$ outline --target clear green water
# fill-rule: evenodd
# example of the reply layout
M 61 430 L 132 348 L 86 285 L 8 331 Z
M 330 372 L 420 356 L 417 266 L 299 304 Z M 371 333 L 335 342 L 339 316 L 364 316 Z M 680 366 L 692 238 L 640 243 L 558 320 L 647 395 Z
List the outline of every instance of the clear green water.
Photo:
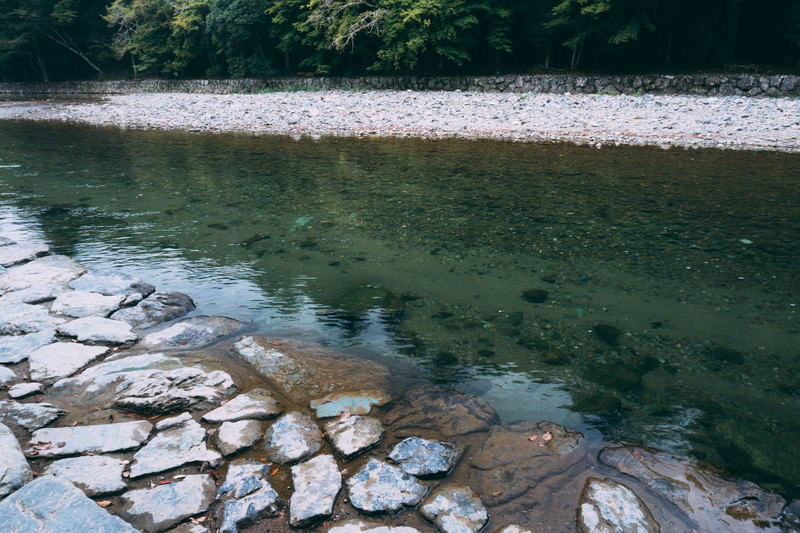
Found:
M 201 311 L 252 321 L 267 333 L 295 335 L 393 363 L 400 380 L 427 379 L 489 399 L 504 419 L 550 419 L 598 438 L 624 439 L 702 458 L 792 497 L 800 496 L 800 312 L 800 156 L 787 154 L 586 147 L 459 141 L 304 139 L 120 131 L 47 124 L 0 122 L 0 222 L 43 235 L 54 249 L 94 267 L 115 266 L 164 288 L 190 293 Z

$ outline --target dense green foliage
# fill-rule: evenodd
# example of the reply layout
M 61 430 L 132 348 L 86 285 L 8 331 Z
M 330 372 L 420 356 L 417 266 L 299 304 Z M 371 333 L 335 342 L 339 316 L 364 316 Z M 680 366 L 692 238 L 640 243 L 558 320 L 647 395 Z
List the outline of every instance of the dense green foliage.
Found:
M 129 77 L 261 76 L 302 73 L 349 75 L 367 73 L 491 73 L 499 71 L 534 71 L 544 69 L 610 71 L 618 72 L 740 68 L 744 65 L 788 69 L 800 66 L 800 0 L 703 0 L 695 3 L 688 0 L 0 0 L 0 79 L 11 80 Z

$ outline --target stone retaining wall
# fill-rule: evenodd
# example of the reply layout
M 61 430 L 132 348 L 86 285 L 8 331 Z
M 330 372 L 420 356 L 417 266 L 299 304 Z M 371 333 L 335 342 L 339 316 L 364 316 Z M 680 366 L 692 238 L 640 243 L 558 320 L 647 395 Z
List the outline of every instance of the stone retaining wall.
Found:
M 633 94 L 683 94 L 707 96 L 771 96 L 800 97 L 800 75 L 719 74 L 700 73 L 687 75 L 631 75 L 625 76 L 557 75 L 520 75 L 441 77 L 393 76 L 351 77 L 281 77 L 260 79 L 92 81 L 47 83 L 0 83 L 0 96 L 36 97 L 119 94 L 142 92 L 178 92 L 222 94 L 255 92 L 273 90 L 305 90 L 328 89 L 363 90 L 424 90 L 502 92 Z

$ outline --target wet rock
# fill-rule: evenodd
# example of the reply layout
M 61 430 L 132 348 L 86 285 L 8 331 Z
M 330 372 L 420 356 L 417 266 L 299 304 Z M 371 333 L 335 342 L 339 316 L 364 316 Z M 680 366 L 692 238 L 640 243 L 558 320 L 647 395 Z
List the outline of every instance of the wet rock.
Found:
M 291 468 L 294 491 L 290 500 L 290 525 L 294 527 L 304 527 L 328 517 L 332 514 L 336 498 L 341 489 L 342 477 L 335 460 L 332 455 L 320 455 Z
M 149 442 L 134 455 L 130 470 L 131 479 L 172 469 L 186 464 L 207 462 L 213 466 L 219 464 L 222 459 L 221 455 L 217 452 L 208 448 L 205 441 L 206 431 L 200 424 L 193 420 L 183 420 L 178 425 L 166 424 L 162 426 L 163 430 L 159 431 Z
M 83 491 L 88 497 L 96 496 L 118 492 L 126 489 L 127 485 L 123 479 L 124 462 L 117 458 L 106 456 L 99 455 L 95 456 L 85 456 L 61 459 L 54 462 L 43 473 L 68 480 Z
M 699 525 L 698 530 L 711 531 L 723 529 L 727 531 L 752 531 L 757 528 L 764 529 L 765 525 L 779 522 L 786 501 L 776 494 L 765 491 L 752 482 L 724 478 L 695 460 L 640 448 L 624 446 L 604 449 L 599 456 L 601 462 L 639 480 L 653 493 L 666 500 L 674 503 L 684 513 Z
M 103 346 L 90 346 L 78 343 L 68 342 L 57 342 L 42 347 L 29 354 L 30 374 L 32 379 L 40 381 L 51 381 L 70 376 L 92 362 L 110 353 L 110 348 Z
M 421 533 L 417 529 L 405 526 L 388 526 L 375 522 L 358 519 L 353 519 L 335 524 L 327 530 L 327 533 Z
M 556 477 L 567 470 L 581 459 L 582 455 L 576 452 L 584 439 L 580 433 L 570 431 L 556 424 L 548 422 L 533 423 L 529 422 L 519 422 L 511 424 L 493 427 L 480 449 L 472 457 L 472 472 L 470 476 L 470 485 L 480 493 L 489 505 L 498 505 L 516 498 L 532 489 L 536 489 L 543 480 Z
M 207 371 L 196 367 L 186 367 L 178 357 L 157 353 L 147 353 L 104 362 L 96 365 L 71 378 L 57 381 L 50 392 L 81 404 L 94 404 L 101 408 L 114 406 L 146 413 L 168 413 L 194 406 L 199 407 L 217 405 L 237 389 L 230 375 L 222 371 Z
M 209 533 L 210 530 L 205 526 L 201 524 L 197 524 L 190 522 L 179 525 L 169 530 L 169 533 Z
M 52 301 L 59 295 L 69 290 L 66 284 L 55 284 L 53 285 L 34 286 L 19 290 L 7 293 L 0 297 L 0 306 L 23 303 L 34 305 L 42 304 Z
M 64 322 L 64 319 L 57 318 L 50 315 L 45 307 L 39 305 L 35 305 L 24 303 L 13 303 L 9 304 L 0 305 L 0 335 L 24 335 L 39 332 L 52 332 L 60 324 Z
M 11 369 L 4 367 L 0 366 L 0 386 L 5 386 L 13 382 L 17 377 L 15 373 Z
M 66 480 L 50 476 L 40 476 L 0 502 L 0 517 L 2 517 L 4 531 L 15 532 L 62 533 L 94 532 L 115 533 L 139 533 L 132 526 L 120 518 L 110 514 L 85 495 L 82 491 Z
M 34 382 L 18 383 L 11 387 L 8 392 L 10 398 L 15 399 L 23 398 L 30 395 L 42 392 L 42 384 Z
M 634 492 L 624 485 L 610 479 L 588 478 L 580 499 L 578 511 L 578 529 L 583 532 L 590 533 L 611 533 L 625 531 L 648 533 L 661 532 L 660 527 L 647 507 Z
M 492 407 L 483 399 L 428 387 L 417 387 L 408 390 L 401 401 L 387 413 L 383 420 L 389 425 L 393 425 L 395 431 L 402 430 L 407 434 L 411 432 L 415 433 L 422 429 L 438 430 L 446 437 L 450 437 L 480 431 L 487 431 L 490 427 L 499 423 L 499 417 Z
M 246 326 L 242 322 L 230 318 L 214 316 L 198 316 L 183 320 L 159 331 L 148 334 L 142 339 L 140 346 L 146 348 L 158 348 L 181 347 L 188 349 L 197 348 L 214 342 L 232 334 Z
M 112 295 L 108 296 L 93 292 L 77 291 L 70 291 L 59 294 L 50 306 L 50 312 L 75 318 L 80 318 L 93 316 L 100 317 L 106 317 L 118 309 L 125 297 L 122 295 Z
M 744 363 L 745 359 L 744 355 L 740 352 L 730 348 L 717 346 L 710 348 L 705 351 L 705 356 L 713 361 L 730 363 L 740 365 Z
M 290 412 L 279 418 L 267 431 L 264 436 L 267 455 L 269 460 L 280 464 L 284 464 L 298 461 L 315 453 L 319 450 L 322 444 L 322 434 L 318 426 L 308 415 L 298 412 Z
M 344 413 L 349 413 L 353 415 L 368 415 L 373 405 L 379 406 L 384 405 L 390 401 L 391 397 L 383 391 L 374 389 L 357 391 L 332 393 L 310 402 L 310 407 L 315 410 L 317 418 L 326 418 L 338 416 Z
M 254 389 L 245 393 L 237 395 L 218 408 L 211 411 L 203 415 L 202 419 L 207 422 L 214 423 L 247 419 L 253 419 L 264 420 L 275 417 L 281 412 L 278 407 L 278 403 L 269 392 L 263 389 Z
M 55 327 L 51 329 L 47 329 L 26 335 L 0 336 L 0 363 L 15 364 L 27 359 L 30 353 L 41 347 L 55 342 Z
M 621 331 L 614 326 L 606 324 L 596 324 L 593 329 L 595 336 L 602 342 L 610 346 L 614 347 L 618 346 L 621 335 Z
M 156 292 L 139 302 L 136 306 L 120 310 L 112 314 L 110 318 L 123 321 L 134 327 L 142 329 L 148 328 L 176 319 L 194 310 L 196 306 L 190 297 L 180 292 L 172 291 L 168 292 Z
M 428 440 L 417 437 L 410 437 L 397 444 L 387 458 L 396 464 L 406 473 L 417 476 L 437 476 L 446 475 L 455 465 L 459 455 L 456 449 L 452 444 Z
M 49 403 L 22 403 L 11 400 L 2 400 L 0 403 L 0 422 L 12 426 L 22 427 L 29 431 L 33 431 L 49 424 L 64 415 L 67 412 Z
M 128 302 L 132 298 L 137 298 L 140 300 L 147 297 L 152 294 L 155 290 L 153 286 L 141 280 L 119 272 L 107 270 L 94 270 L 85 274 L 79 278 L 70 282 L 68 286 L 77 291 L 85 291 L 110 296 L 123 296 Z
M 436 489 L 426 500 L 420 508 L 420 514 L 425 518 L 432 521 L 442 533 L 476 533 L 484 527 L 489 519 L 487 511 L 477 494 L 468 486 L 444 486 Z
M 34 260 L 35 259 L 47 255 L 50 251 L 48 245 L 41 243 L 33 243 L 31 244 L 15 244 L 3 246 L 0 252 L 0 266 L 5 267 L 9 267 Z
M 0 293 L 21 290 L 34 287 L 51 287 L 59 284 L 63 284 L 73 280 L 85 273 L 87 269 L 66 256 L 60 255 L 53 255 L 39 258 L 22 265 L 11 268 L 0 274 Z
M 30 439 L 30 449 L 26 453 L 35 451 L 36 455 L 44 457 L 73 455 L 78 454 L 98 454 L 122 451 L 138 447 L 149 435 L 153 425 L 146 421 L 134 421 L 122 423 L 54 428 L 45 428 L 34 431 Z
M 225 481 L 217 493 L 217 499 L 221 499 L 223 503 L 218 513 L 221 517 L 219 533 L 237 533 L 237 528 L 247 526 L 266 516 L 274 514 L 277 510 L 278 495 L 266 479 L 269 469 L 268 465 L 250 460 L 241 460 L 230 462 Z
M 546 301 L 549 296 L 549 292 L 545 290 L 539 289 L 527 289 L 522 292 L 522 298 L 531 303 L 542 303 Z
M 96 344 L 103 344 L 116 345 L 131 344 L 139 338 L 132 330 L 131 326 L 126 323 L 121 321 L 98 317 L 84 317 L 57 326 L 57 331 L 61 334 L 70 337 L 75 337 L 80 342 L 86 342 Z
M 223 456 L 228 456 L 253 446 L 263 435 L 263 430 L 262 423 L 257 420 L 238 420 L 223 423 L 217 432 L 217 447 Z
M 163 531 L 189 517 L 197 515 L 206 511 L 214 500 L 214 495 L 216 488 L 213 478 L 209 475 L 188 475 L 178 482 L 157 486 L 151 489 L 143 489 L 126 492 L 121 498 L 123 506 L 118 515 L 143 531 L 154 532 Z
M 533 533 L 533 531 L 522 527 L 515 524 L 511 524 L 503 527 L 495 531 L 495 533 Z
M 31 470 L 15 436 L 9 428 L 3 424 L 0 425 L 0 500 L 32 480 L 33 476 Z
M 370 389 L 390 390 L 390 372 L 388 368 L 378 363 L 346 355 L 315 344 L 291 341 L 279 342 L 277 346 L 265 338 L 248 336 L 241 339 L 235 346 L 236 352 L 270 380 L 272 384 L 299 402 L 308 402 L 313 398 L 317 398 L 335 391 Z
M 354 415 L 344 417 L 327 423 L 324 427 L 327 436 L 337 453 L 345 459 L 349 459 L 378 444 L 384 436 L 384 427 L 377 418 Z
M 427 487 L 400 469 L 385 462 L 372 458 L 367 464 L 347 481 L 349 498 L 353 506 L 366 513 L 383 512 L 395 512 L 406 506 L 413 506 L 420 502 L 427 492 Z

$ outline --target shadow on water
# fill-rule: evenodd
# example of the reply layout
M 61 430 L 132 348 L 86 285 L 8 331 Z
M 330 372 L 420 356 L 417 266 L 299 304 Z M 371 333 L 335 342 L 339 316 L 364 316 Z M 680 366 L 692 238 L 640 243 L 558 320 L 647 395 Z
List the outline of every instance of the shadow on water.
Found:
M 0 209 L 43 233 L 55 249 L 91 266 L 114 265 L 163 287 L 191 293 L 202 311 L 250 320 L 266 332 L 302 337 L 413 367 L 443 386 L 486 397 L 505 419 L 548 419 L 582 431 L 691 454 L 793 497 L 800 495 L 800 462 L 794 452 L 800 432 L 799 340 L 800 266 L 800 156 L 790 154 L 585 147 L 446 140 L 306 139 L 115 131 L 54 124 L 0 123 Z

